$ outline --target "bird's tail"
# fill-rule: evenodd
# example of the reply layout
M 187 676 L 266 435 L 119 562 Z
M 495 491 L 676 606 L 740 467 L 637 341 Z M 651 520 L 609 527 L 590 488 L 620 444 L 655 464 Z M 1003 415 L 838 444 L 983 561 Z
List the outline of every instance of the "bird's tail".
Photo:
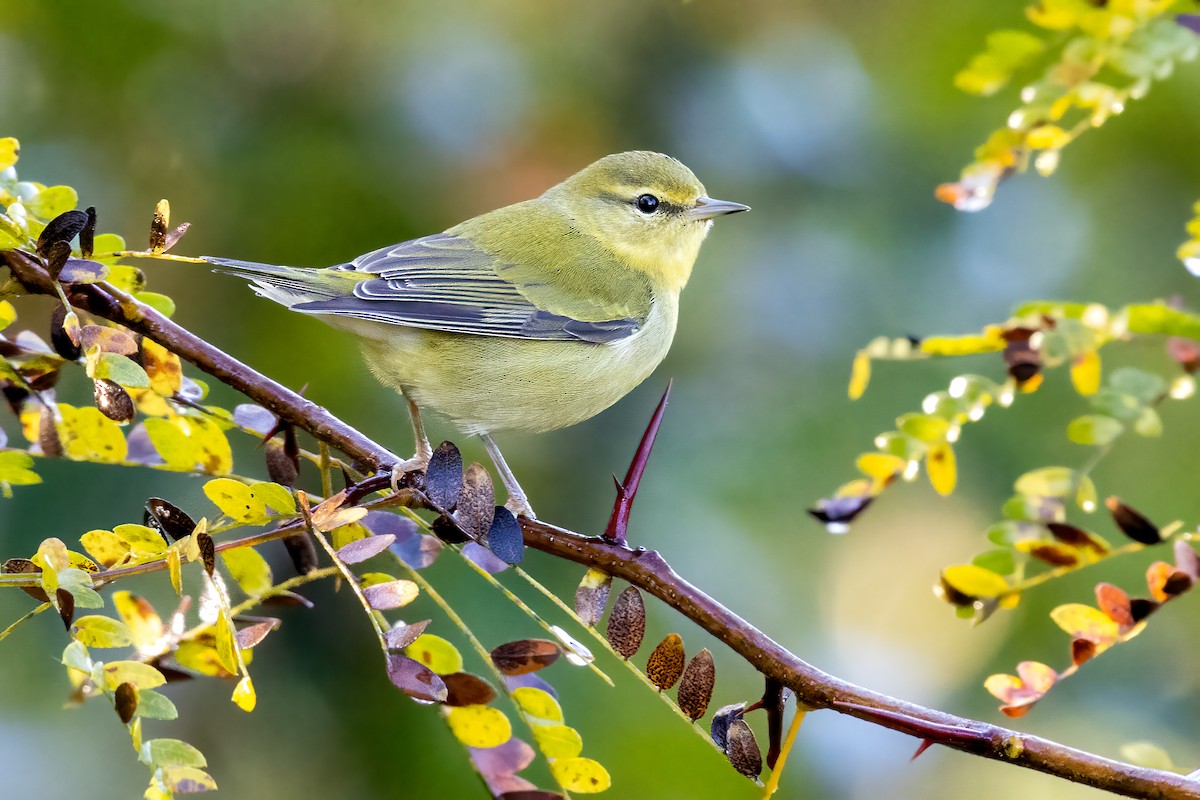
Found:
M 202 256 L 203 260 L 214 267 L 215 271 L 241 277 L 251 282 L 258 294 L 288 307 L 301 303 L 330 299 L 351 291 L 355 281 L 339 275 L 327 269 L 296 268 L 222 258 Z

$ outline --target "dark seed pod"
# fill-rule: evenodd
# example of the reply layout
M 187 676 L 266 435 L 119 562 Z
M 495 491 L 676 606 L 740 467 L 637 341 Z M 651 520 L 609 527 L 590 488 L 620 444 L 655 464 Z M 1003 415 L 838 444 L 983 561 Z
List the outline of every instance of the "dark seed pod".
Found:
M 89 217 L 86 212 L 75 210 L 63 212 L 48 223 L 37 240 L 36 249 L 37 254 L 45 257 L 51 246 L 60 241 L 68 245 L 68 254 L 70 249 L 68 243 L 84 230 L 88 223 Z
M 507 508 L 497 505 L 494 509 L 494 516 L 486 537 L 486 546 L 493 554 L 507 564 L 514 565 L 522 562 L 525 547 L 522 530 L 518 521 Z
M 139 703 L 139 693 L 136 687 L 132 683 L 124 682 L 117 687 L 114 693 L 114 703 L 117 714 L 123 724 L 129 724 L 133 718 Z
M 447 688 L 447 697 L 444 703 L 449 706 L 483 705 L 488 703 L 496 697 L 495 689 L 485 680 L 470 673 L 460 672 L 441 676 Z
M 57 427 L 54 410 L 47 406 L 42 406 L 39 419 L 38 443 L 44 456 L 49 457 L 59 457 L 63 455 L 63 450 Z
M 284 445 L 272 439 L 266 442 L 264 446 L 266 464 L 268 475 L 273 482 L 291 488 L 295 488 L 298 477 L 298 463 L 288 454 Z
M 757 779 L 761 773 L 763 764 L 761 752 L 755 739 L 753 732 L 744 720 L 739 718 L 735 720 L 730 724 L 727 734 L 727 741 L 726 754 L 732 766 L 740 773 L 751 779 Z
M 146 503 L 143 517 L 145 526 L 161 531 L 168 542 L 175 541 L 193 533 L 197 524 L 188 514 L 170 502 L 160 498 L 150 497 Z
M 1126 536 L 1134 541 L 1147 545 L 1153 545 L 1162 542 L 1162 537 L 1159 528 L 1142 515 L 1115 497 L 1109 497 L 1106 501 L 1106 505 L 1110 511 L 1116 524 Z
M 20 558 L 13 558 L 5 561 L 0 569 L 6 574 L 40 574 L 43 570 L 30 559 Z M 42 588 L 21 586 L 20 588 L 28 595 L 39 602 L 49 602 L 49 597 Z
M 533 639 L 526 639 L 503 644 L 492 650 L 490 655 L 494 664 L 501 673 L 510 676 L 521 675 L 540 670 L 554 662 L 562 654 L 558 644 L 549 640 Z
M 51 315 L 50 326 L 50 343 L 57 354 L 68 361 L 75 361 L 83 354 L 80 345 L 71 340 L 64 327 L 67 312 L 67 308 L 61 304 L 56 306 Z
M 71 245 L 65 241 L 59 240 L 51 242 L 45 247 L 43 255 L 46 262 L 47 273 L 56 281 L 71 255 Z
M 319 563 L 316 548 L 310 536 L 304 533 L 284 537 L 282 540 L 289 557 L 298 575 L 306 575 L 317 569 Z
M 666 636 L 653 651 L 648 660 L 646 670 L 647 677 L 662 691 L 670 689 L 679 679 L 683 671 L 685 659 L 684 645 L 681 638 L 678 634 L 672 633 Z
M 721 707 L 714 715 L 710 724 L 710 733 L 714 741 L 723 752 L 728 751 L 728 732 L 731 725 L 735 720 L 739 720 L 744 712 L 746 703 L 741 702 Z
M 495 497 L 491 478 L 486 469 L 479 464 L 473 462 L 465 471 L 454 517 L 461 528 L 475 539 L 482 539 L 490 528 L 494 517 Z
M 619 595 L 614 605 L 607 624 L 607 638 L 615 650 L 626 659 L 631 658 L 639 649 L 645 633 L 646 616 L 643 598 L 636 587 L 629 586 Z
M 211 578 L 215 569 L 215 546 L 213 540 L 209 534 L 203 532 L 195 534 L 204 567 L 207 574 Z
M 458 544 L 470 541 L 470 537 L 464 534 L 453 520 L 445 515 L 441 515 L 434 520 L 430 527 L 431 531 L 442 541 L 451 544 Z
M 82 258 L 86 259 L 91 259 L 94 251 L 94 239 L 97 221 L 96 210 L 94 206 L 90 206 L 85 210 L 86 220 L 84 225 L 78 234 Z
M 450 441 L 443 441 L 434 451 L 426 469 L 425 482 L 425 493 L 431 502 L 438 507 L 447 511 L 453 511 L 463 485 L 463 464 L 461 454 L 457 447 Z
M 94 380 L 94 396 L 97 407 L 106 417 L 120 423 L 128 422 L 134 418 L 136 410 L 133 401 L 125 389 L 118 384 L 108 379 Z
M 75 609 L 75 603 L 73 595 L 67 590 L 62 588 L 58 588 L 55 593 L 56 605 L 66 629 L 69 631 L 74 617 Z
M 677 697 L 679 707 L 691 720 L 695 721 L 704 715 L 711 699 L 715 683 L 715 667 L 710 650 L 702 649 L 687 665 L 679 685 Z

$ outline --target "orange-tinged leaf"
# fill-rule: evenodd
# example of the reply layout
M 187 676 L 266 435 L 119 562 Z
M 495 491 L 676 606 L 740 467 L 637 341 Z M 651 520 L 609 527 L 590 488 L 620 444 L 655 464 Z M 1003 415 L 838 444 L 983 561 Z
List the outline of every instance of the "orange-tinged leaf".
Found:
M 512 731 L 510 720 L 499 710 L 488 705 L 468 705 L 448 708 L 446 712 L 447 722 L 452 732 L 459 741 L 470 747 L 483 748 L 497 747 L 511 739 Z
M 957 476 L 955 455 L 951 446 L 947 443 L 941 443 L 933 446 L 929 449 L 926 460 L 926 468 L 933 488 L 940 494 L 944 496 L 952 493 L 956 484 Z
M 163 637 L 165 629 L 162 620 L 148 601 L 128 591 L 115 591 L 112 598 L 114 607 L 122 620 L 130 629 L 134 646 L 147 651 L 159 644 Z
M 567 791 L 583 794 L 603 792 L 611 787 L 611 777 L 605 768 L 599 763 L 591 759 L 579 757 L 554 760 L 550 766 L 555 779 Z
M 1146 575 L 1147 585 L 1153 598 L 1159 602 L 1165 602 L 1192 587 L 1192 577 L 1166 562 L 1159 561 L 1151 564 Z
M 1052 610 L 1049 615 L 1053 621 L 1073 638 L 1085 639 L 1095 643 L 1099 652 L 1116 642 L 1120 636 L 1118 625 L 1114 620 L 1096 608 L 1081 604 L 1064 604 Z
M 1073 360 L 1070 370 L 1071 380 L 1076 390 L 1080 395 L 1089 396 L 1096 394 L 1100 387 L 1101 379 L 1101 361 L 1098 352 L 1091 350 L 1078 356 Z
M 142 365 L 150 379 L 150 388 L 161 395 L 169 397 L 179 392 L 182 386 L 182 367 L 179 357 L 155 342 L 147 338 L 142 340 Z

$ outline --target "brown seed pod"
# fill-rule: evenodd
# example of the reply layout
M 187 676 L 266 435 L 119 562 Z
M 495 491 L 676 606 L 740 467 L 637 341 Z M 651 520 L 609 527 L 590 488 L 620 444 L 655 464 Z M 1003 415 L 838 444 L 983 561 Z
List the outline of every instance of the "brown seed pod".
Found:
M 463 464 L 460 451 L 452 442 L 443 441 L 433 452 L 425 473 L 425 494 L 438 508 L 453 512 L 463 485 Z
M 643 640 L 646 622 L 646 616 L 643 599 L 637 587 L 629 586 L 617 598 L 609 618 L 607 628 L 607 638 L 615 650 L 626 659 L 631 658 L 638 650 Z
M 94 380 L 94 396 L 97 408 L 108 418 L 120 423 L 131 421 L 135 414 L 135 407 L 131 398 L 125 389 L 113 381 L 106 379 Z
M 490 656 L 497 669 L 505 675 L 512 676 L 525 674 L 539 670 L 553 663 L 562 654 L 558 644 L 552 641 L 539 639 L 526 639 L 503 644 L 492 650 Z
M 196 540 L 200 551 L 202 562 L 209 577 L 212 577 L 215 569 L 215 546 L 212 538 L 208 533 L 201 532 L 195 534 Z
M 753 732 L 744 720 L 739 718 L 735 720 L 730 724 L 727 734 L 727 741 L 726 754 L 732 766 L 740 773 L 751 779 L 757 779 L 761 773 L 763 764 L 761 752 L 754 736 Z
M 677 634 L 671 633 L 664 638 L 651 654 L 648 660 L 646 670 L 647 677 L 662 691 L 670 689 L 679 679 L 683 671 L 685 659 L 684 645 L 681 637 Z
M 139 703 L 139 692 L 135 685 L 125 681 L 117 687 L 114 693 L 114 703 L 116 712 L 123 724 L 129 724 L 133 718 Z
M 575 597 L 575 611 L 585 624 L 591 627 L 595 627 L 602 617 L 607 603 L 612 583 L 612 576 L 597 569 L 588 569 L 578 586 Z
M 703 716 L 711 699 L 715 682 L 715 667 L 710 650 L 702 649 L 687 665 L 679 685 L 677 697 L 680 708 L 693 722 Z
M 486 469 L 477 463 L 473 463 L 465 470 L 462 486 L 458 497 L 454 518 L 462 529 L 476 539 L 482 539 L 488 532 L 494 519 L 495 499 L 491 478 Z
M 44 456 L 49 457 L 61 457 L 63 453 L 63 447 L 58 433 L 54 410 L 47 406 L 42 406 L 39 419 L 38 442 Z

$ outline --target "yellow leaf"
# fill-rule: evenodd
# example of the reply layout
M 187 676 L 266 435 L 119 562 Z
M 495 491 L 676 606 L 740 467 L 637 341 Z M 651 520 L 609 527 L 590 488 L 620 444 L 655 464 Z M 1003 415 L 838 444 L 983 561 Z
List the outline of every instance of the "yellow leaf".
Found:
M 851 376 L 848 391 L 849 400 L 858 400 L 864 393 L 869 383 L 871 372 L 871 356 L 864 350 L 860 350 L 856 355 L 852 364 Z
M 170 581 L 178 596 L 182 596 L 182 562 L 179 548 L 171 547 L 168 551 L 166 558 L 169 572 Z
M 232 697 L 233 702 L 240 708 L 247 712 L 253 711 L 256 705 L 256 693 L 252 683 L 251 678 L 247 675 L 240 680 L 235 688 Z
M 115 591 L 112 598 L 114 607 L 124 623 L 129 627 L 135 647 L 147 650 L 159 644 L 164 634 L 165 629 L 161 619 L 148 601 L 128 591 Z
M 462 657 L 458 650 L 449 642 L 441 637 L 427 633 L 421 635 L 405 649 L 405 655 L 423 664 L 438 675 L 447 675 L 462 671 L 463 667 Z
M 582 738 L 576 729 L 564 725 L 535 725 L 532 729 L 538 748 L 547 758 L 556 759 L 566 759 L 578 757 L 582 750 Z
M 1078 603 L 1060 605 L 1050 612 L 1051 619 L 1063 630 L 1074 638 L 1088 640 L 1097 645 L 1097 652 L 1101 651 L 1117 641 L 1121 637 L 1118 623 L 1096 608 Z
M 929 337 L 920 341 L 920 351 L 925 354 L 939 356 L 959 356 L 1002 351 L 1007 344 L 1000 334 L 1000 329 L 996 327 L 989 327 L 981 334 L 976 334 L 960 336 L 949 336 Z
M 898 456 L 883 453 L 873 452 L 860 455 L 856 461 L 856 465 L 860 471 L 877 482 L 888 481 L 897 474 L 903 472 L 908 465 L 908 461 Z
M 40 483 L 42 478 L 31 469 L 33 465 L 33 458 L 25 452 L 0 452 L 0 483 L 15 485 L 30 485 Z
M 116 423 L 106 417 L 95 407 L 76 408 L 65 404 L 58 404 L 61 415 L 60 435 L 65 455 L 70 459 L 106 463 L 119 463 L 124 461 L 127 453 L 127 445 L 123 433 Z
M 123 524 L 115 527 L 112 532 L 123 541 L 129 548 L 133 556 L 139 560 L 160 556 L 166 552 L 168 546 L 162 535 L 156 530 L 144 525 L 132 524 Z
M 131 683 L 138 689 L 151 689 L 166 683 L 166 678 L 159 670 L 148 664 L 137 661 L 113 661 L 105 664 L 103 670 L 105 683 L 108 689 L 113 690 L 122 683 Z
M 52 219 L 67 211 L 74 209 L 78 203 L 78 194 L 72 187 L 63 185 L 44 187 L 31 200 L 26 203 L 26 208 L 30 214 L 45 220 Z
M 511 724 L 507 717 L 498 709 L 485 705 L 469 705 L 448 708 L 446 718 L 451 731 L 459 741 L 470 747 L 483 748 L 496 747 L 508 741 L 512 734 Z
M 1044 149 L 1055 150 L 1060 149 L 1070 143 L 1071 135 L 1065 130 L 1055 125 L 1041 125 L 1029 131 L 1026 137 L 1026 143 L 1030 148 L 1040 150 Z
M 132 635 L 128 627 L 122 622 L 116 619 L 101 615 L 89 615 L 75 620 L 71 628 L 71 632 L 74 639 L 89 647 L 109 648 L 126 646 L 132 643 Z
M 249 597 L 257 596 L 267 591 L 273 585 L 271 570 L 264 557 L 251 547 L 240 547 L 222 552 L 221 557 L 234 580 Z
M 1101 379 L 1101 363 L 1099 354 L 1093 350 L 1079 355 L 1073 360 L 1070 370 L 1071 380 L 1076 390 L 1080 395 L 1087 396 L 1094 395 L 1099 390 Z
M 926 467 L 933 488 L 940 494 L 944 496 L 952 493 L 956 484 L 956 462 L 953 449 L 949 444 L 943 443 L 932 446 L 929 450 L 926 459 Z
M 109 530 L 94 530 L 84 534 L 81 538 L 81 543 L 85 550 L 98 562 L 107 569 L 123 563 L 131 555 L 130 547 L 118 536 Z
M 233 468 L 233 458 L 231 448 L 224 431 L 212 419 L 196 417 L 186 417 L 186 423 L 190 430 L 190 438 L 197 450 L 198 459 L 202 470 L 210 474 L 222 475 L 231 472 Z
M 145 421 L 145 428 L 152 445 L 165 462 L 166 469 L 189 471 L 193 469 L 200 457 L 198 444 L 189 434 L 189 428 L 183 418 L 177 417 L 171 419 L 154 417 Z
M 0 138 L 0 170 L 6 169 L 16 164 L 19 157 L 19 142 L 16 138 L 10 137 Z
M 201 641 L 185 641 L 180 643 L 174 654 L 175 661 L 184 668 L 208 676 L 225 678 L 232 677 L 237 673 L 226 670 L 222 665 L 216 649 L 211 645 Z
M 337 527 L 330 531 L 331 541 L 333 547 L 335 551 L 340 549 L 351 542 L 365 538 L 371 535 L 369 531 L 362 525 L 356 522 Z
M 586 793 L 596 793 L 606 791 L 611 785 L 611 777 L 604 767 L 592 759 L 577 757 L 557 760 L 551 763 L 551 771 L 558 783 L 569 792 Z
M 237 653 L 237 644 L 234 637 L 233 629 L 226 611 L 222 608 L 216 621 L 213 626 L 213 633 L 216 639 L 216 650 L 217 658 L 221 666 L 232 675 L 239 672 Z
M 538 719 L 561 723 L 564 719 L 562 710 L 556 699 L 544 690 L 533 687 L 519 687 L 512 692 L 512 699 L 525 714 Z
M 142 340 L 142 365 L 150 379 L 150 388 L 160 395 L 170 397 L 179 392 L 182 386 L 182 369 L 179 357 L 155 342 L 147 338 Z
M 236 521 L 252 524 L 264 523 L 269 520 L 264 503 L 256 497 L 250 487 L 238 481 L 227 478 L 218 478 L 207 482 L 203 488 L 206 495 L 227 516 Z
M 953 565 L 945 568 L 942 573 L 942 579 L 953 588 L 965 595 L 975 598 L 989 598 L 998 596 L 1009 589 L 1009 585 L 1003 576 L 991 571 L 975 565 Z

